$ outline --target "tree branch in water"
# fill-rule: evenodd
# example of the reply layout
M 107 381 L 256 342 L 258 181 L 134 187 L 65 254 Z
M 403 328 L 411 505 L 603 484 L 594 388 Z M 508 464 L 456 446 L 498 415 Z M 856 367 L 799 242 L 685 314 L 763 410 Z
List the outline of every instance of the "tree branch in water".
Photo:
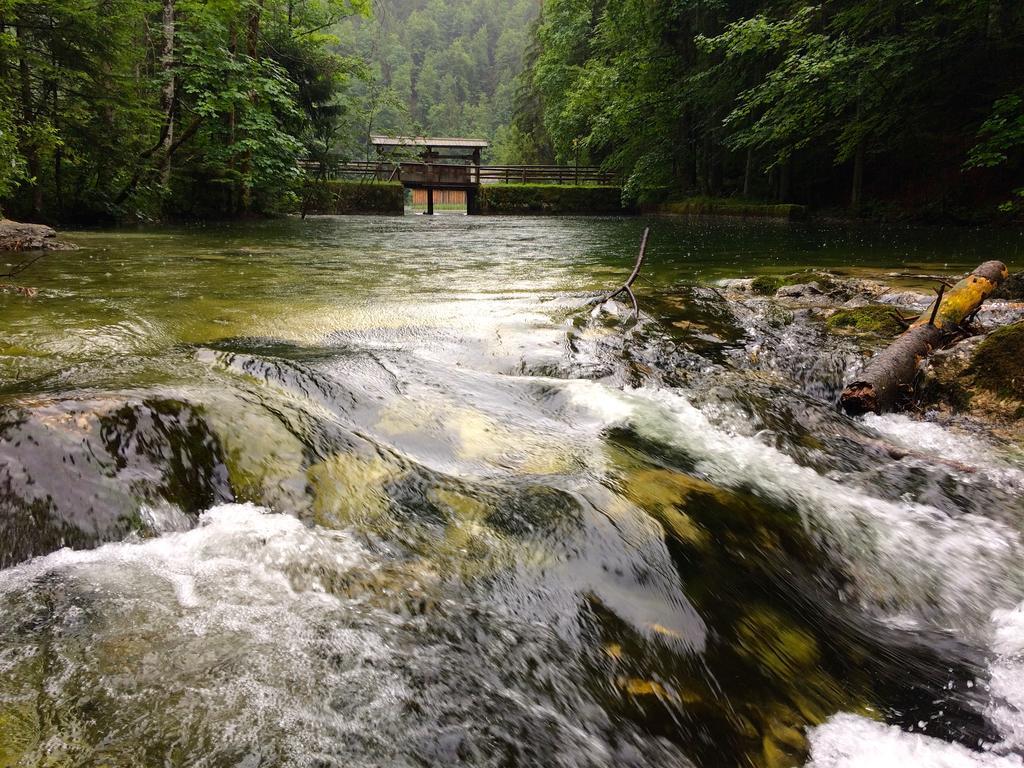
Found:
M 35 263 L 41 259 L 47 254 L 46 250 L 38 253 L 31 258 L 15 266 L 9 271 L 4 273 L 0 273 L 0 278 L 13 278 L 22 273 Z
M 622 285 L 598 299 L 592 300 L 592 303 L 598 304 L 602 304 L 614 298 L 625 291 L 630 298 L 634 309 L 634 318 L 639 319 L 639 309 L 636 297 L 632 289 L 632 285 L 638 277 L 644 261 L 650 227 L 645 227 L 642 238 L 638 256 L 632 272 L 627 280 Z

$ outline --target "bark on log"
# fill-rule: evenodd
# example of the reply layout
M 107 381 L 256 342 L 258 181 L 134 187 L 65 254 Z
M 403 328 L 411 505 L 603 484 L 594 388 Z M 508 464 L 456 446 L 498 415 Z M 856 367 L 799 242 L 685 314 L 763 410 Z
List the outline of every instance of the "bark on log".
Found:
M 847 414 L 857 415 L 869 412 L 879 413 L 892 409 L 901 393 L 911 386 L 922 359 L 951 340 L 961 328 L 962 324 L 976 312 L 984 301 L 1008 276 L 1007 268 L 1000 261 L 989 261 L 984 263 L 942 295 L 901 335 L 888 347 L 873 357 L 858 378 L 847 386 L 841 395 L 840 402 Z

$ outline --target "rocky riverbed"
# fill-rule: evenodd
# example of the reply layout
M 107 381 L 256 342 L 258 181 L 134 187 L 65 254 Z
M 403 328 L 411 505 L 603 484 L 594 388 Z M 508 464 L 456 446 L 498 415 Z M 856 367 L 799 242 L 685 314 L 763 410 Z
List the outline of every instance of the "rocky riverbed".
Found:
M 916 398 L 912 414 L 924 419 L 986 432 L 1024 443 L 1021 425 L 1024 414 L 1024 273 L 1014 273 L 982 307 L 965 338 L 923 361 L 915 386 Z M 724 298 L 752 312 L 789 323 L 820 324 L 829 334 L 852 339 L 866 360 L 904 330 L 905 322 L 916 318 L 934 300 L 934 293 L 905 286 L 908 280 L 928 281 L 931 276 L 896 274 L 890 276 L 854 277 L 826 271 L 719 281 Z
M 643 220 L 356 218 L 73 234 L 82 250 L 40 258 L 19 277 L 39 288 L 36 299 L 0 292 L 0 764 L 73 764 L 474 765 L 869 767 L 894 763 L 1020 768 L 1024 591 L 1024 458 L 1006 417 L 977 416 L 979 405 L 922 400 L 913 413 L 849 417 L 835 407 L 842 385 L 901 328 L 888 311 L 921 312 L 938 273 L 951 280 L 991 256 L 1021 267 L 1015 242 L 996 248 L 974 236 L 957 250 L 924 238 L 862 242 L 845 231 L 733 228 L 661 220 L 637 289 L 641 316 L 622 303 L 597 312 L 590 299 L 626 279 Z M 956 348 L 970 360 L 1021 312 L 1016 298 L 991 301 L 980 322 L 989 335 Z M 777 273 L 784 279 L 759 288 L 721 278 Z M 967 362 L 972 384 L 990 386 L 992 376 Z

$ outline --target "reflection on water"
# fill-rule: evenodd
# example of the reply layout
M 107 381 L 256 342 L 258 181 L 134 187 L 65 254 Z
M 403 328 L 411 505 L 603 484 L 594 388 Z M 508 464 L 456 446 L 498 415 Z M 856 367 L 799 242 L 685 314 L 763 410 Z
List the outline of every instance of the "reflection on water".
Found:
M 585 296 L 625 276 L 644 220 L 406 218 L 317 218 L 223 228 L 80 233 L 81 251 L 51 256 L 25 275 L 41 290 L 36 301 L 0 294 L 0 611 L 0 765 L 521 765 L 869 766 L 893 764 L 1019 766 L 1024 741 L 1023 458 L 1017 449 L 896 416 L 852 421 L 837 413 L 832 400 L 861 351 L 848 338 L 828 336 L 813 324 L 732 305 L 708 285 L 718 278 L 823 265 L 859 275 L 961 272 L 994 255 L 1019 266 L 1024 258 L 1015 233 L 893 232 L 654 220 L 649 265 L 637 286 L 645 313 L 639 324 L 590 313 Z

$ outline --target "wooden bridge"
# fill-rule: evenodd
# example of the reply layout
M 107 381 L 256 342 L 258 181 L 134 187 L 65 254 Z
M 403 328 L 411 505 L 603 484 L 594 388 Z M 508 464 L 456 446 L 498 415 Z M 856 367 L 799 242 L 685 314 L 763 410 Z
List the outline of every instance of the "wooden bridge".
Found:
M 405 188 L 426 191 L 426 214 L 434 214 L 434 190 L 461 190 L 465 195 L 468 214 L 478 213 L 478 192 L 481 185 L 506 183 L 539 184 L 561 184 L 614 186 L 618 182 L 616 176 L 593 167 L 542 165 L 499 165 L 485 166 L 481 164 L 481 150 L 489 146 L 485 140 L 452 138 L 375 136 L 371 136 L 371 142 L 377 148 L 378 160 L 365 162 L 349 162 L 333 159 L 324 164 L 309 162 L 304 164 L 308 173 L 327 179 L 351 179 L 385 181 L 399 181 Z

